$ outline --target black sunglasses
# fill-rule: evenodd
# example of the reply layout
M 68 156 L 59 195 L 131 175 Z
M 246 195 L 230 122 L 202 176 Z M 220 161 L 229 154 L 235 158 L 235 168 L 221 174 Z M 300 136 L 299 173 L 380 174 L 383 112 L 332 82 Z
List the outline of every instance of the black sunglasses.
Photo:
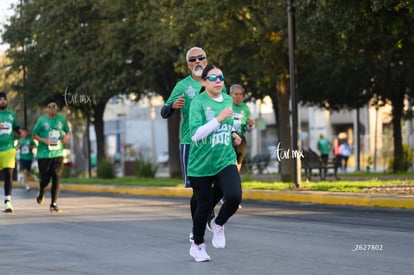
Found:
M 204 60 L 205 58 L 206 60 L 206 56 L 202 54 L 201 54 L 197 56 L 190 56 L 188 60 L 190 62 L 194 62 L 198 59 L 200 61 Z

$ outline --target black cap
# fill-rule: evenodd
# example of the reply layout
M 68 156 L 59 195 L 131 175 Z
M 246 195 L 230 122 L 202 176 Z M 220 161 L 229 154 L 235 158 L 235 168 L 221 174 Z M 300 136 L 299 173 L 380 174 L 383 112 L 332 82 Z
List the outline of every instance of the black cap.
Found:
M 5 93 L 4 92 L 0 92 L 0 98 L 5 98 L 7 101 L 7 97 Z

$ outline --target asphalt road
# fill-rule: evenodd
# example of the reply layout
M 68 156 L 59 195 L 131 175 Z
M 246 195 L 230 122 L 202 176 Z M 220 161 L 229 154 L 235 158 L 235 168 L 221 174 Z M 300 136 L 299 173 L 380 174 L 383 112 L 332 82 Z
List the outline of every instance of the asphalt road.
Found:
M 221 274 L 255 274 L 411 274 L 414 267 L 412 258 L 414 247 L 414 214 L 413 210 L 325 206 L 321 205 L 250 201 L 244 201 L 243 206 L 226 225 L 226 249 L 215 249 L 211 244 L 211 233 L 206 232 L 207 250 L 213 261 L 205 263 L 195 263 L 188 253 L 189 246 L 188 237 L 191 225 L 187 198 L 150 197 L 62 191 L 59 204 L 64 213 L 52 214 L 48 209 L 50 198 L 47 193 L 45 204 L 40 206 L 35 203 L 35 191 L 27 192 L 20 188 L 14 188 L 13 205 L 15 210 L 12 214 L 0 213 L 0 274 L 181 274 Z

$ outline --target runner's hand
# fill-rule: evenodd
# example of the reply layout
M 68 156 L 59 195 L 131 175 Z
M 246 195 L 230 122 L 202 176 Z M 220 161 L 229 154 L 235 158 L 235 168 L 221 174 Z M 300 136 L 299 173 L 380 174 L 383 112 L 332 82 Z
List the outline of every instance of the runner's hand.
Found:
M 176 99 L 172 105 L 172 108 L 175 109 L 180 109 L 184 107 L 185 103 L 184 94 L 182 94 L 177 100 Z

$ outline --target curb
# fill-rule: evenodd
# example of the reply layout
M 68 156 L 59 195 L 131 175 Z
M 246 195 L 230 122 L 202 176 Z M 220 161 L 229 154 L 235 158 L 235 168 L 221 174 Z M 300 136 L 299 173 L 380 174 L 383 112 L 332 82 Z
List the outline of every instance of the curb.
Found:
M 366 207 L 400 208 L 405 208 L 414 209 L 414 196 L 383 195 L 371 194 L 349 193 L 339 193 L 316 191 L 269 191 L 245 190 L 243 195 L 243 199 L 261 200 L 282 201 L 286 202 L 309 203 L 317 204 L 340 205 Z
M 243 190 L 243 200 L 250 200 L 277 201 L 303 203 L 323 204 L 334 205 L 342 205 L 364 207 L 402 208 L 414 209 L 414 196 L 388 195 L 350 193 L 314 192 L 310 191 L 280 191 L 258 190 Z M 127 187 L 111 186 L 89 185 L 80 185 L 62 184 L 60 189 L 64 190 L 88 192 L 102 192 L 124 194 L 154 196 L 185 197 L 191 197 L 192 191 L 190 188 L 171 187 Z
M 270 201 L 277 201 L 299 203 L 305 203 L 349 206 L 366 207 L 399 208 L 414 209 L 414 195 L 369 194 L 359 193 L 340 193 L 316 191 L 282 191 L 260 190 L 243 190 L 243 200 Z M 193 191 L 189 188 L 177 187 L 137 187 L 97 185 L 65 184 L 61 184 L 60 189 L 69 191 L 123 194 L 150 196 L 181 197 L 191 197 Z M 25 187 L 22 183 L 15 183 L 15 186 Z M 37 188 L 37 185 L 31 184 L 31 188 Z

